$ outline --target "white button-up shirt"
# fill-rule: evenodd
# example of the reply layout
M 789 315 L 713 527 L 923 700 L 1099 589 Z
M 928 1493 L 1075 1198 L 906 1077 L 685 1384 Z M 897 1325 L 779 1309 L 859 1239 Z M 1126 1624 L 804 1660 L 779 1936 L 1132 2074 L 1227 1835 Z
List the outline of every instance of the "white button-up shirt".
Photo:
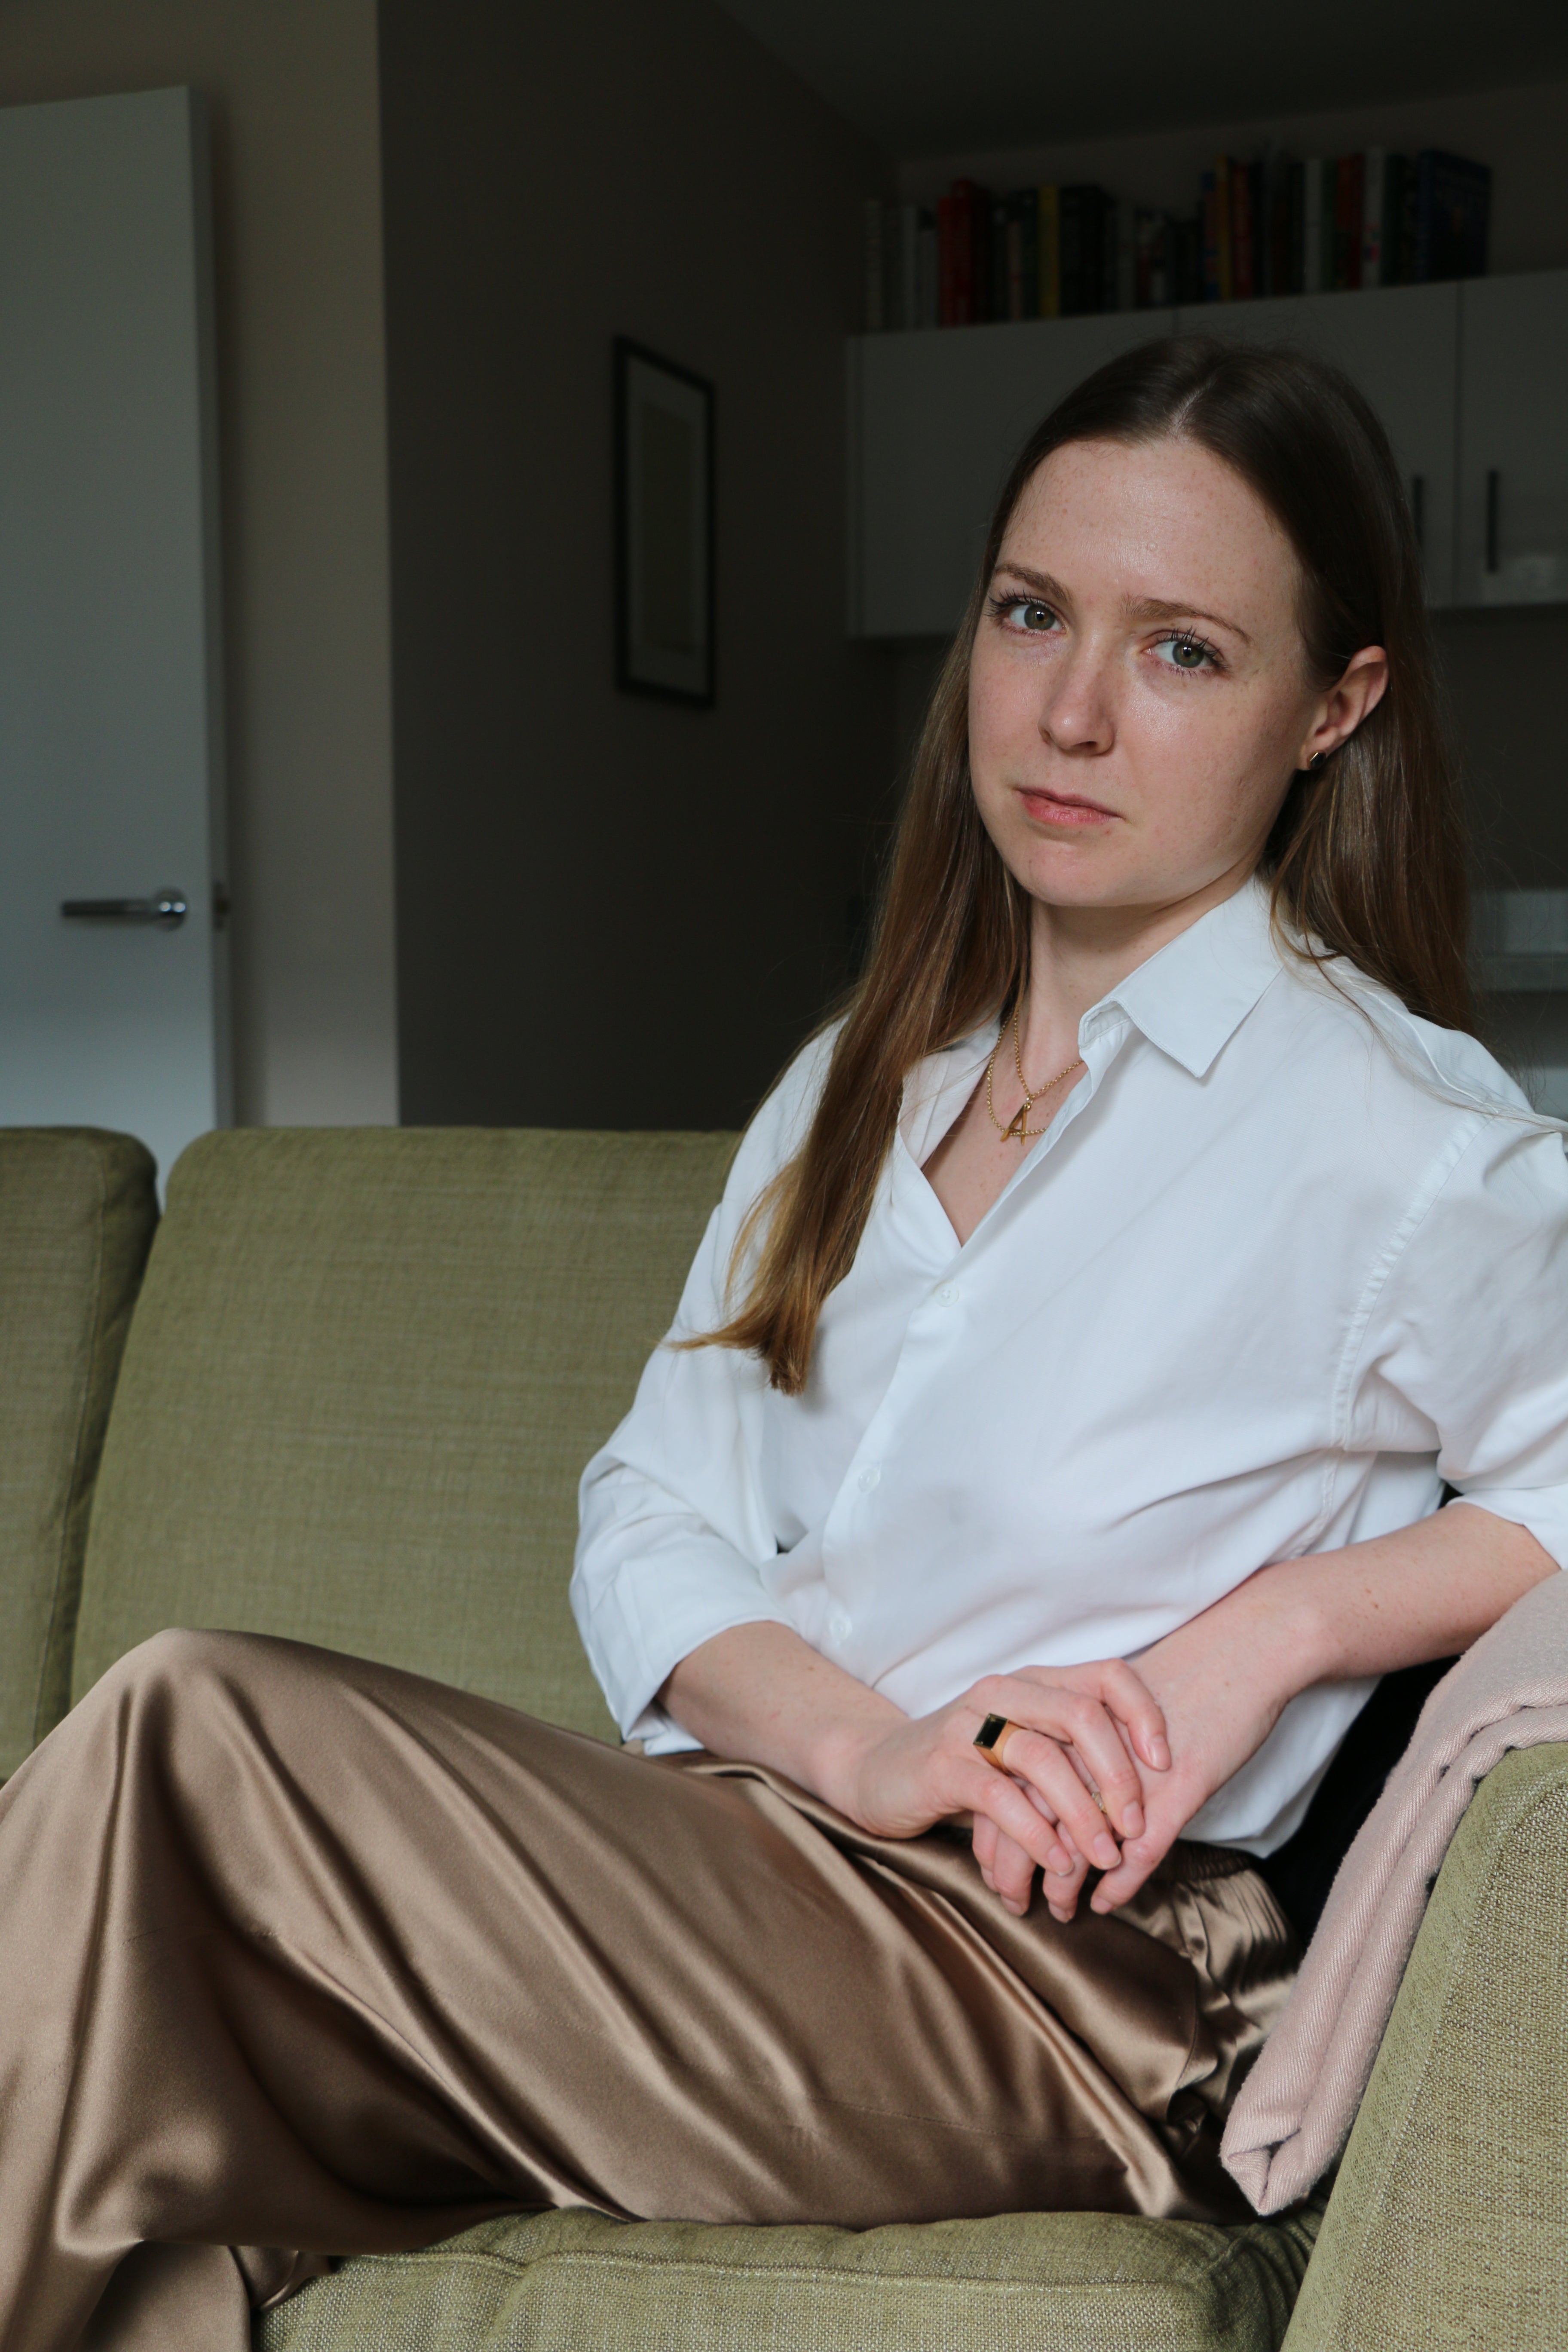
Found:
M 756 1360 L 725 1348 L 655 1353 L 627 1418 L 584 1473 L 573 1602 L 587 1652 L 621 1727 L 659 1753 L 696 1744 L 653 1701 L 672 1667 L 709 1636 L 748 1622 L 779 1622 L 913 1716 L 950 1702 L 984 1672 L 1137 1654 L 1268 1564 L 1384 1534 L 1432 1513 L 1444 1486 L 1532 1531 L 1561 1565 L 1568 1561 L 1568 1171 L 1560 1133 L 1531 1119 L 1520 1092 L 1476 1041 L 1419 1022 L 1357 974 L 1342 972 L 1354 1002 L 1276 950 L 1262 887 L 1252 883 L 1144 963 L 1083 1017 L 1079 1040 L 1086 1073 L 963 1247 L 921 1168 L 971 1096 L 997 1037 L 994 1026 L 922 1064 L 907 1083 L 900 1126 L 852 1270 L 825 1305 L 806 1391 L 779 1395 Z M 1191 1834 L 1267 1853 L 1289 1836 L 1372 1683 L 1318 1685 L 1290 1702 L 1268 1741 L 1191 1823 Z M 748 1130 L 687 1283 L 674 1334 L 716 1328 L 737 1231 L 755 1194 L 795 1150 L 814 1108 L 831 1039 L 806 1047 Z

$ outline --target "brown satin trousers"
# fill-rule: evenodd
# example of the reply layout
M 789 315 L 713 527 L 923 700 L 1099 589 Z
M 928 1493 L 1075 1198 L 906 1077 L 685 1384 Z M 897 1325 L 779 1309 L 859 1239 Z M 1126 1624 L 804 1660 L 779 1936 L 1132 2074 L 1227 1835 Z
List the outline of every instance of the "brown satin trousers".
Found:
M 1111 1918 L 1013 1918 L 984 1887 L 966 1842 L 950 1831 L 900 1843 L 869 1836 L 771 1772 L 704 1757 L 649 1762 L 401 1672 L 259 1636 L 162 1634 L 118 1664 L 0 1791 L 0 2346 L 4 2352 L 244 2352 L 248 2313 L 351 2252 L 425 2246 L 495 2212 L 582 2203 L 618 2216 L 851 2225 L 1066 2208 L 1231 2220 L 1247 2210 L 1216 2161 L 1223 2115 L 1288 1988 L 1296 1956 L 1290 1931 L 1259 1877 L 1225 1850 L 1180 1845 L 1138 1898 Z

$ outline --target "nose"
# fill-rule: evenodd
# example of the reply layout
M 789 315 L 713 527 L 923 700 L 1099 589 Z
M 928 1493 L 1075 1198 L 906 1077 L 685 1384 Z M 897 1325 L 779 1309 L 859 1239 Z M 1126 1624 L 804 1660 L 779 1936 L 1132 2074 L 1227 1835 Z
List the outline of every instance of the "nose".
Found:
M 1112 652 L 1086 636 L 1078 639 L 1044 688 L 1038 722 L 1042 736 L 1055 750 L 1068 755 L 1096 755 L 1109 751 L 1115 740 L 1115 704 Z

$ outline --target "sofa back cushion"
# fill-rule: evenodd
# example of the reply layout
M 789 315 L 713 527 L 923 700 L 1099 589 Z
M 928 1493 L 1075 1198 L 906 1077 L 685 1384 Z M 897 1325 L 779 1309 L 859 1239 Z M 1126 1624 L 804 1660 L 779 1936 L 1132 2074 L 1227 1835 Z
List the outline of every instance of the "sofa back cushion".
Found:
M 407 1667 L 606 1738 L 615 1732 L 581 1650 L 567 1601 L 580 1471 L 629 1403 L 642 1364 L 668 1325 L 733 1145 L 725 1136 L 370 1129 L 236 1131 L 202 1138 L 179 1160 L 126 1353 L 94 1507 L 73 1683 L 78 1696 L 127 1648 L 164 1626 L 224 1627 L 281 1633 Z
M 157 1219 L 153 1161 L 132 1138 L 89 1129 L 0 1128 L 0 1779 L 5 1778 L 66 1711 L 89 1505 L 122 1346 Z

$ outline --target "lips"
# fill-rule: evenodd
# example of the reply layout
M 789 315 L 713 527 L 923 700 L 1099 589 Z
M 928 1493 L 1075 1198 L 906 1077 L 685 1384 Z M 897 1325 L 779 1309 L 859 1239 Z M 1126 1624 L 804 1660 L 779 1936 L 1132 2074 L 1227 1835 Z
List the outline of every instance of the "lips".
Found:
M 1117 812 L 1080 796 L 1025 789 L 1020 791 L 1019 797 L 1028 816 L 1035 822 L 1058 828 L 1086 828 L 1107 824 L 1116 820 Z

